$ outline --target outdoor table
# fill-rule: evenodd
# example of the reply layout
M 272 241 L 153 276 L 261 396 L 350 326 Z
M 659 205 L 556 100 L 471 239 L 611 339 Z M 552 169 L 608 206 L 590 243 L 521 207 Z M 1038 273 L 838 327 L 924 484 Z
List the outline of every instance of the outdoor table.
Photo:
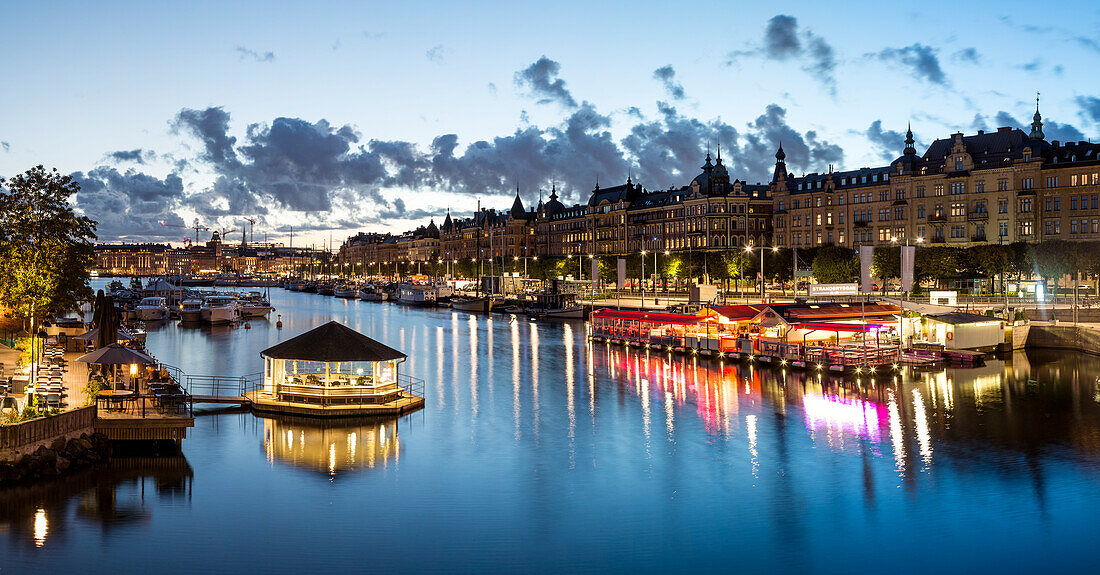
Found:
M 121 402 L 133 395 L 133 392 L 129 390 L 103 390 L 99 392 L 98 396 L 108 399 L 110 405 L 115 406 L 116 410 L 121 410 Z

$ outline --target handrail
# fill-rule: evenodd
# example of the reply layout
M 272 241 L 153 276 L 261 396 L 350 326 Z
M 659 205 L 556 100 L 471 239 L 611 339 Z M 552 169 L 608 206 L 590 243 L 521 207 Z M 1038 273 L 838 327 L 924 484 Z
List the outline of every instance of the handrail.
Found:
M 96 396 L 96 408 L 98 412 L 121 412 L 145 418 L 155 414 L 164 414 L 170 409 L 174 409 L 176 413 L 180 415 L 180 408 L 187 417 L 193 417 L 193 396 L 185 391 L 183 393 L 173 397 L 170 403 L 164 403 L 164 397 L 153 394 L 138 394 L 120 397 Z M 119 406 L 116 410 L 115 406 Z

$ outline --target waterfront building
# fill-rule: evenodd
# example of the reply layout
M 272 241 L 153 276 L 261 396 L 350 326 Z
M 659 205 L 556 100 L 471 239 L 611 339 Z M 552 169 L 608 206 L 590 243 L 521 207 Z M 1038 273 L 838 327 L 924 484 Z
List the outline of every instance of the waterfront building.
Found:
M 257 411 L 330 416 L 377 414 L 400 414 L 423 406 L 423 392 L 415 393 L 416 380 L 399 374 L 399 365 L 407 359 L 405 354 L 357 332 L 335 321 L 330 322 L 262 351 L 260 355 L 264 361 L 263 387 L 249 397 Z
M 863 245 L 888 245 L 896 238 L 919 238 L 930 243 L 960 247 L 1018 242 L 1037 242 L 1051 239 L 1100 240 L 1100 145 L 1088 142 L 1066 143 L 1046 140 L 1038 105 L 1029 132 L 1007 126 L 969 136 L 958 133 L 935 141 L 919 156 L 911 128 L 907 132 L 902 155 L 889 165 L 842 172 L 796 176 L 787 172 L 782 146 L 778 148 L 772 186 L 775 208 L 776 243 L 790 246 L 836 245 L 856 247 Z

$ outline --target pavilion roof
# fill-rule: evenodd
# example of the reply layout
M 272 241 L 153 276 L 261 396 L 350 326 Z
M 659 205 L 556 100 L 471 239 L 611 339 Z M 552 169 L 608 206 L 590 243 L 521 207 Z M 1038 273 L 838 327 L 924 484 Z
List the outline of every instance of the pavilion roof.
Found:
M 389 347 L 335 321 L 331 321 L 327 323 L 260 352 L 262 356 L 279 359 L 289 359 L 324 362 L 351 362 L 355 361 L 376 362 L 407 358 L 404 353 Z

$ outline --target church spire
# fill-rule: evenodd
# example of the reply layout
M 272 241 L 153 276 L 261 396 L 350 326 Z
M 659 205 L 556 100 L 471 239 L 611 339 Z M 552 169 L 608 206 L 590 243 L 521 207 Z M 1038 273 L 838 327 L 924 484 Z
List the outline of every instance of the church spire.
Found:
M 776 161 L 775 168 L 773 174 L 773 182 L 785 181 L 787 177 L 785 162 L 785 153 L 783 149 L 781 141 L 775 155 Z
M 916 155 L 916 151 L 914 146 L 915 142 L 912 130 L 911 129 L 911 122 L 907 128 L 907 130 L 905 142 L 904 155 L 908 156 L 912 156 Z
M 1043 124 L 1041 115 L 1039 109 L 1039 91 L 1036 94 L 1036 109 L 1031 127 L 1030 139 L 1037 140 L 1041 140 L 1045 138 L 1042 128 Z

